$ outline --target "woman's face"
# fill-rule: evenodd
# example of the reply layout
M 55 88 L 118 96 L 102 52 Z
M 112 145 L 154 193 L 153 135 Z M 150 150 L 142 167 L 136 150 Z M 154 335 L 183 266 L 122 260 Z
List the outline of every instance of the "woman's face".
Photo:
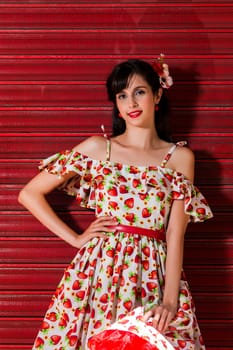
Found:
M 141 75 L 134 74 L 130 80 L 128 86 L 116 95 L 116 104 L 120 114 L 127 124 L 131 124 L 141 126 L 154 126 L 154 117 L 155 105 L 159 102 L 161 95 L 162 91 L 159 90 L 157 94 L 154 95 L 150 86 L 144 79 Z

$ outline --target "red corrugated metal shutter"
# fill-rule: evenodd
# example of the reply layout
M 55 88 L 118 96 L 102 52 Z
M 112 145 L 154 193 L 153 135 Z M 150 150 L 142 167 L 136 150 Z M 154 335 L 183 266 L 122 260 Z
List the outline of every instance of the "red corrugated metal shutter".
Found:
M 110 107 L 106 100 L 104 82 L 107 74 L 115 63 L 130 57 L 139 57 L 150 61 L 161 52 L 165 53 L 176 85 L 169 91 L 172 104 L 172 122 L 176 141 L 187 139 L 197 158 L 196 182 L 208 199 L 216 217 L 205 224 L 189 226 L 186 242 L 185 266 L 196 303 L 198 316 L 208 349 L 232 349 L 233 341 L 232 295 L 233 287 L 232 208 L 233 182 L 232 138 L 233 92 L 233 50 L 232 41 L 233 5 L 231 0 L 219 1 L 131 1 L 42 1 L 10 1 L 0 1 L 0 123 L 1 127 L 0 152 L 0 176 L 1 180 L 0 213 L 1 268 L 0 273 L 0 349 L 30 349 L 51 296 L 61 276 L 64 267 L 72 258 L 75 251 L 48 231 L 17 203 L 17 195 L 20 189 L 37 171 L 38 160 L 62 149 L 71 147 L 87 136 L 100 131 L 100 123 L 110 127 Z M 82 230 L 91 218 L 90 214 L 79 209 L 70 199 L 55 193 L 49 198 L 64 219 Z

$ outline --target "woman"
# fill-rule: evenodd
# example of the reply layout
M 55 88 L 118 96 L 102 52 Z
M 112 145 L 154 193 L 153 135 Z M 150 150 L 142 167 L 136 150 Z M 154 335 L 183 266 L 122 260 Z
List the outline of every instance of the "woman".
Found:
M 213 216 L 203 196 L 192 184 L 194 176 L 194 156 L 190 149 L 183 147 L 184 143 L 172 144 L 166 135 L 163 116 L 167 108 L 163 89 L 173 84 L 167 68 L 161 57 L 153 67 L 143 60 L 130 60 L 117 65 L 107 79 L 107 87 L 109 98 L 113 104 L 113 137 L 92 136 L 71 150 L 56 154 L 43 161 L 40 174 L 33 178 L 20 192 L 19 201 L 51 231 L 79 250 L 67 269 L 53 297 L 34 345 L 33 349 L 87 349 L 88 339 L 123 317 L 139 305 L 152 310 L 145 314 L 145 322 L 152 316 L 154 326 L 177 349 L 185 344 L 185 349 L 204 349 L 204 347 L 196 319 L 189 289 L 182 272 L 184 236 L 189 219 L 196 221 L 202 221 Z M 77 197 L 81 206 L 95 210 L 96 220 L 79 236 L 59 218 L 47 202 L 45 196 L 58 187 Z

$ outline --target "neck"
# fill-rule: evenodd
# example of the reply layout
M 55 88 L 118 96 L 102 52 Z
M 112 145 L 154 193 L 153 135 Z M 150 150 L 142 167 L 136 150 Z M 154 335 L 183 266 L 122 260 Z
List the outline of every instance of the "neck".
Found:
M 161 143 L 161 139 L 159 138 L 155 129 L 131 128 L 125 130 L 124 134 L 120 135 L 123 143 L 136 148 L 141 149 L 149 149 L 153 147 L 154 148 L 160 144 Z

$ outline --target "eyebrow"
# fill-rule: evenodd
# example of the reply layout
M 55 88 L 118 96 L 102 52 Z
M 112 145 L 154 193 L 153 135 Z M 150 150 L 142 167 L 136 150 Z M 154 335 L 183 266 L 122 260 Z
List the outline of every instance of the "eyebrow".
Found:
M 137 86 L 132 90 L 134 91 L 141 88 L 147 89 L 147 86 L 141 85 Z M 124 89 L 123 89 L 118 93 L 117 94 L 117 95 L 127 90 L 127 88 L 126 88 Z

